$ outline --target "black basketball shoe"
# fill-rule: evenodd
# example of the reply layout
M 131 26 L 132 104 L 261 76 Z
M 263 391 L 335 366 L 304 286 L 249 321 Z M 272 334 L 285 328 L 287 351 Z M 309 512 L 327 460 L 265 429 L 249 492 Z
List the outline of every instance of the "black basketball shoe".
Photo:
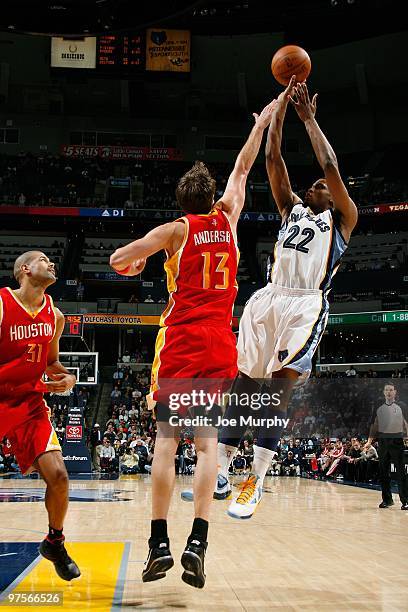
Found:
M 72 579 L 77 578 L 81 575 L 81 573 L 77 565 L 68 554 L 64 545 L 64 539 L 59 540 L 54 543 L 46 538 L 40 543 L 39 551 L 42 556 L 54 563 L 55 570 L 60 578 L 67 581 L 71 581 Z
M 158 542 L 154 542 L 149 538 L 149 552 L 148 557 L 145 563 L 145 567 L 142 573 L 142 581 L 147 582 L 157 580 L 165 577 L 167 571 L 173 567 L 174 561 L 169 548 L 169 538 Z
M 185 570 L 182 575 L 182 580 L 188 584 L 196 588 L 203 588 L 205 583 L 206 576 L 204 572 L 204 559 L 207 547 L 207 542 L 202 542 L 194 538 L 189 539 L 185 549 L 181 558 L 181 562 L 184 569 Z
M 394 505 L 394 501 L 393 500 L 387 501 L 383 500 L 379 505 L 378 507 L 381 508 L 381 509 L 390 507 Z

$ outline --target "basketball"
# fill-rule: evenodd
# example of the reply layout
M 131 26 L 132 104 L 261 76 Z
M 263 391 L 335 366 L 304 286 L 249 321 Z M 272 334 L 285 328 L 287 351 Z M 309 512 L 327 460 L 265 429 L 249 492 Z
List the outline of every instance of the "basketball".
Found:
M 311 70 L 311 61 L 307 52 L 301 47 L 294 45 L 288 45 L 279 49 L 273 56 L 271 66 L 272 73 L 275 78 L 280 84 L 286 86 L 287 86 L 292 75 L 296 75 L 297 82 L 304 82 L 308 77 Z

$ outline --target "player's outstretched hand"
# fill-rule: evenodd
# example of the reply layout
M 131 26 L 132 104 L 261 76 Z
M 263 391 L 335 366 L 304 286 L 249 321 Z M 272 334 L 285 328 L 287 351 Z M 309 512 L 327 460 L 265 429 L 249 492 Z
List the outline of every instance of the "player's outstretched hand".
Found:
M 277 100 L 279 107 L 283 106 L 287 107 L 286 106 L 290 98 L 293 95 L 296 84 L 296 75 L 293 75 L 290 80 L 287 86 L 279 95 L 277 99 Z
M 309 95 L 307 86 L 305 82 L 299 83 L 294 87 L 292 95 L 289 98 L 297 113 L 301 120 L 304 122 L 309 119 L 313 119 L 315 115 L 317 106 L 317 98 L 318 94 L 316 92 L 311 101 Z
M 264 129 L 269 126 L 271 121 L 273 112 L 277 106 L 277 100 L 274 99 L 263 109 L 259 115 L 256 113 L 252 113 L 255 120 L 255 125 L 259 126 L 260 128 Z
M 76 378 L 74 375 L 66 373 L 51 373 L 46 375 L 52 380 L 45 382 L 48 393 L 56 393 L 56 394 L 70 390 L 76 383 Z

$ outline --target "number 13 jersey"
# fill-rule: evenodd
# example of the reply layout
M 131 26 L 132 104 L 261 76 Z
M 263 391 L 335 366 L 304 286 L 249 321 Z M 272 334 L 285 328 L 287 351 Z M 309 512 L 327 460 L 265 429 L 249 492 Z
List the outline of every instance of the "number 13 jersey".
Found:
M 324 294 L 329 290 L 333 276 L 336 272 L 346 248 L 347 244 L 335 224 L 332 209 L 316 214 L 300 203 L 295 205 L 280 229 L 272 258 L 269 263 L 267 273 L 268 280 L 274 284 L 283 287 L 293 289 L 322 290 Z
M 160 326 L 166 326 L 193 324 L 224 327 L 231 327 L 233 307 L 237 292 L 236 276 L 239 258 L 239 254 L 236 243 L 236 237 L 224 212 L 219 209 L 214 209 L 208 214 L 195 215 L 189 214 L 177 220 L 185 225 L 184 239 L 178 251 L 166 260 L 164 266 L 167 276 L 167 286 L 169 293 L 169 302 L 161 317 Z

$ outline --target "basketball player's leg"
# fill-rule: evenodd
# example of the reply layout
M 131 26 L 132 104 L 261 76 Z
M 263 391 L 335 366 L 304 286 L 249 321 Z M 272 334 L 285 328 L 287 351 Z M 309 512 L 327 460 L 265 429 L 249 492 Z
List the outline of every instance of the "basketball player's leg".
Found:
M 53 450 L 44 453 L 37 458 L 33 465 L 40 473 L 46 484 L 45 504 L 48 514 L 49 533 L 40 546 L 40 552 L 44 557 L 53 562 L 58 575 L 66 581 L 80 576 L 80 571 L 77 565 L 69 556 L 64 546 L 65 538 L 63 532 L 64 520 L 68 509 L 69 491 L 69 481 L 61 451 Z
M 244 373 L 239 372 L 233 384 L 229 393 L 229 397 L 223 417 L 228 424 L 224 425 L 221 429 L 218 436 L 217 453 L 217 472 L 213 489 L 213 498 L 217 500 L 224 500 L 230 498 L 232 493 L 231 485 L 229 479 L 229 469 L 232 463 L 247 429 L 247 425 L 243 421 L 241 417 L 247 418 L 250 412 L 250 407 L 248 402 L 239 400 L 254 393 L 259 393 L 261 389 L 259 382 L 252 379 Z M 190 490 L 183 490 L 180 497 L 185 501 L 194 501 L 194 493 Z
M 209 516 L 215 481 L 217 474 L 217 430 L 212 427 L 201 427 L 195 429 L 195 443 L 197 455 L 197 463 L 194 475 L 194 504 L 195 516 L 190 534 L 184 551 L 181 560 L 184 570 L 182 578 L 186 583 L 197 588 L 203 588 L 205 583 L 204 560 L 207 548 L 208 526 Z
M 11 436 L 13 446 L 16 450 L 16 456 L 22 472 L 27 474 L 34 469 L 39 471 L 46 484 L 45 502 L 48 515 L 49 533 L 40 546 L 40 552 L 44 557 L 53 562 L 57 573 L 63 579 L 68 581 L 80 576 L 80 571 L 77 565 L 68 555 L 64 545 L 63 525 L 68 506 L 68 477 L 57 437 L 50 421 L 48 410 L 39 410 L 39 412 L 16 429 Z
M 267 340 L 264 344 L 265 354 L 260 356 L 264 367 L 264 379 L 272 379 L 272 390 L 274 391 L 274 380 L 278 379 L 282 382 L 279 408 L 267 411 L 272 416 L 286 417 L 287 409 L 293 388 L 300 376 L 307 377 L 311 370 L 313 355 L 320 341 L 327 323 L 328 311 L 328 301 L 319 293 L 311 295 L 307 293 L 303 295 L 274 295 L 269 305 L 269 320 L 274 325 L 265 331 Z M 274 456 L 282 427 L 274 427 L 261 430 L 254 452 L 253 474 L 249 475 L 238 498 L 230 506 L 228 514 L 236 518 L 250 518 L 261 499 L 264 478 Z
M 242 485 L 241 491 L 236 500 L 233 500 L 228 509 L 228 515 L 234 518 L 247 519 L 252 516 L 261 500 L 264 480 L 267 472 L 276 453 L 276 449 L 282 432 L 283 426 L 279 420 L 277 424 L 271 427 L 261 426 L 259 431 L 257 443 L 254 447 L 254 458 L 252 471 Z M 299 376 L 298 372 L 288 367 L 273 373 L 273 380 L 280 380 L 279 391 L 279 405 L 275 407 L 266 405 L 261 414 L 261 418 L 272 418 L 285 419 L 291 394 Z M 272 385 L 272 393 L 275 389 L 275 385 Z
M 175 481 L 175 457 L 181 428 L 172 427 L 169 423 L 167 417 L 169 413 L 165 406 L 159 405 L 156 408 L 158 418 L 155 448 L 152 466 L 152 508 L 151 535 L 148 542 L 149 552 L 142 575 L 143 582 L 148 582 L 164 578 L 168 570 L 175 564 L 171 554 L 167 528 L 167 518 Z
M 180 428 L 171 427 L 167 422 L 160 422 L 158 423 L 154 454 L 152 465 L 152 520 L 167 520 L 167 517 L 175 482 L 175 463 L 174 459 L 177 449 L 180 432 Z
M 258 437 L 258 444 L 254 446 L 254 452 L 253 473 L 258 476 L 260 486 L 262 487 L 265 476 L 273 458 L 276 454 L 276 450 L 283 428 L 281 424 L 270 428 L 261 427 Z M 284 381 L 280 390 L 280 405 L 272 410 L 266 410 L 265 413 L 282 419 L 286 417 L 288 406 L 293 389 L 299 377 L 299 372 L 289 368 L 284 368 L 281 370 L 273 373 L 272 380 L 274 381 L 278 379 Z
M 265 376 L 272 376 L 272 391 L 279 391 L 280 397 L 279 406 L 267 411 L 271 416 L 286 418 L 289 402 L 295 385 L 298 381 L 300 376 L 307 379 L 312 367 L 312 358 L 322 336 L 327 323 L 328 309 L 328 303 L 320 294 L 299 296 L 278 296 L 273 303 L 278 319 L 274 337 L 275 349 L 274 354 L 266 369 Z M 257 487 L 261 489 L 266 473 L 275 454 L 283 426 L 276 426 L 271 428 L 262 427 L 258 437 L 258 443 L 254 450 L 253 472 L 256 477 Z M 276 388 L 275 380 L 283 384 Z
M 217 475 L 217 430 L 212 427 L 204 427 L 195 429 L 195 442 L 197 457 L 197 463 L 194 475 L 194 502 L 195 516 L 208 521 L 213 491 L 213 484 Z
M 61 451 L 50 451 L 41 455 L 35 460 L 34 465 L 35 469 L 39 471 L 46 484 L 45 504 L 48 514 L 50 530 L 54 530 L 58 532 L 63 530 L 64 520 L 68 509 L 69 493 L 69 481 L 68 476 L 62 456 Z
M 227 499 L 231 494 L 231 488 L 228 479 L 229 469 L 236 454 L 247 429 L 244 419 L 249 416 L 250 410 L 249 402 L 245 401 L 240 401 L 240 398 L 246 398 L 261 391 L 261 386 L 258 382 L 240 371 L 231 389 L 230 396 L 224 415 L 224 418 L 227 422 L 220 431 L 217 452 L 218 473 L 216 487 L 214 493 L 214 499 Z M 236 421 L 237 424 L 230 424 Z

